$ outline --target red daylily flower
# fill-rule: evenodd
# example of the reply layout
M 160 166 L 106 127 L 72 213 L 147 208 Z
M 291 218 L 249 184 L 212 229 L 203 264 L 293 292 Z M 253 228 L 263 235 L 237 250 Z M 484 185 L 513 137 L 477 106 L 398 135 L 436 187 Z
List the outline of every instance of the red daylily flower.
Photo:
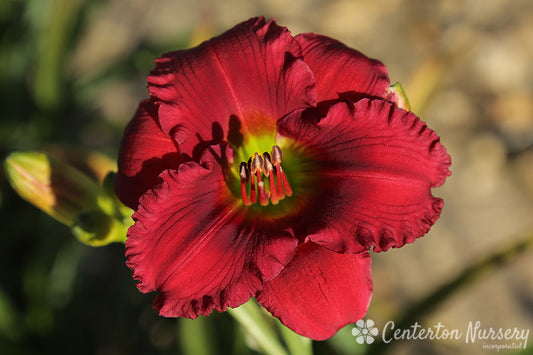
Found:
M 372 292 L 369 249 L 379 252 L 411 242 L 425 234 L 439 217 L 443 202 L 431 195 L 431 188 L 441 185 L 449 174 L 450 159 L 438 136 L 413 114 L 400 108 L 389 90 L 389 77 L 383 64 L 325 36 L 304 34 L 292 37 L 288 30 L 262 18 L 254 18 L 194 48 L 169 53 L 156 60 L 156 68 L 148 78 L 150 99 L 142 102 L 135 116 L 126 129 L 120 149 L 116 193 L 123 202 L 136 210 L 126 245 L 127 262 L 142 292 L 159 291 L 153 306 L 164 316 L 193 318 L 240 305 L 253 297 L 286 325 L 298 333 L 314 339 L 327 339 L 343 326 L 361 319 L 367 311 Z

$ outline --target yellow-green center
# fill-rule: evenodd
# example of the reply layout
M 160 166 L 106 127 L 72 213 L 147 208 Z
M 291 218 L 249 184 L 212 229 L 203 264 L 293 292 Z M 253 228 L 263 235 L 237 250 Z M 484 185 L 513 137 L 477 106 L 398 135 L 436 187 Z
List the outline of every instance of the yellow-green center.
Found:
M 249 215 L 266 219 L 279 218 L 298 213 L 309 201 L 313 194 L 314 174 L 310 174 L 316 167 L 312 160 L 302 147 L 290 139 L 284 139 L 277 142 L 274 136 L 263 135 L 258 137 L 249 136 L 245 143 L 234 151 L 234 157 L 231 169 L 235 178 L 229 181 L 229 187 L 235 197 L 239 199 L 248 210 Z

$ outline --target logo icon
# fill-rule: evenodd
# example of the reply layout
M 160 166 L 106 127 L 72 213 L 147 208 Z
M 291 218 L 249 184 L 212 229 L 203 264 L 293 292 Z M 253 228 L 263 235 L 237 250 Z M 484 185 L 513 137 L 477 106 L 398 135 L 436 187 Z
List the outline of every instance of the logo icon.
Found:
M 366 320 L 367 321 L 361 320 L 357 321 L 352 331 L 352 335 L 356 338 L 357 343 L 362 344 L 366 343 L 367 344 L 372 344 L 374 341 L 374 337 L 378 336 L 378 329 L 374 325 L 374 321 L 370 319 Z

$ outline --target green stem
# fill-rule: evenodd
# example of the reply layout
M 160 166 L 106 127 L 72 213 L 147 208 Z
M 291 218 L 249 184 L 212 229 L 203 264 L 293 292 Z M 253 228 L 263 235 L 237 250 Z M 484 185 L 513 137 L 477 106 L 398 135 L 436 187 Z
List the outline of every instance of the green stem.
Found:
M 246 332 L 250 335 L 265 354 L 274 355 L 287 355 L 287 352 L 281 344 L 273 327 L 264 316 L 260 306 L 253 300 L 252 300 L 234 309 L 229 308 L 228 313 L 233 316 Z
M 288 348 L 291 355 L 313 355 L 312 343 L 311 339 L 301 336 L 294 332 L 290 329 L 278 321 L 277 323 L 281 333 L 283 339 Z
M 178 332 L 180 341 L 181 349 L 185 355 L 211 355 L 216 353 L 215 351 L 214 344 L 209 340 L 215 338 L 213 329 L 208 318 L 200 317 L 194 320 L 183 318 L 178 318 Z

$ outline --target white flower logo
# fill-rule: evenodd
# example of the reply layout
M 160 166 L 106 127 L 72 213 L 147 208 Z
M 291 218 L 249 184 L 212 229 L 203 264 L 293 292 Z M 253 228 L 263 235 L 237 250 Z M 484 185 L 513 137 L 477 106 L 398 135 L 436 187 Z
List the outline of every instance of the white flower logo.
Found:
M 373 325 L 375 324 L 373 320 L 369 319 L 365 321 L 361 320 L 357 321 L 355 326 L 352 330 L 352 334 L 356 339 L 357 343 L 362 344 L 366 343 L 367 344 L 372 344 L 374 341 L 374 337 L 378 335 L 378 329 Z

